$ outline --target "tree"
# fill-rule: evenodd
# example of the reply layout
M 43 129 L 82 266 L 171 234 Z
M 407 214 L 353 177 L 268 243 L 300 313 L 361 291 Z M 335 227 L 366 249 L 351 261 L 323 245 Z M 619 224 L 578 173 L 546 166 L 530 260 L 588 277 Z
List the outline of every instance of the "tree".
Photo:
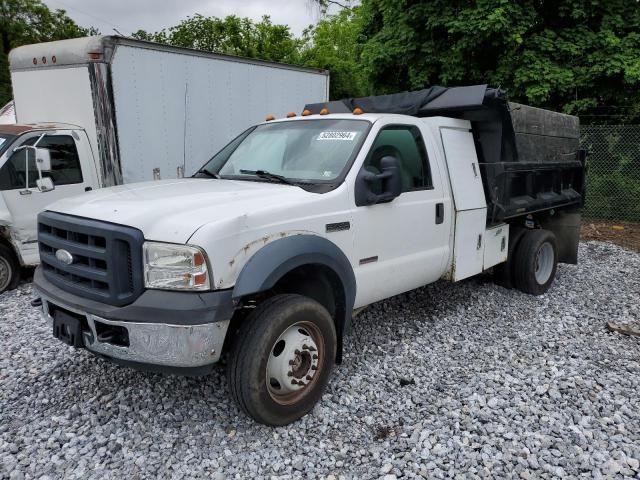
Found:
M 342 9 L 338 14 L 326 16 L 317 25 L 306 30 L 303 35 L 305 45 L 302 54 L 302 62 L 306 65 L 330 70 L 330 98 L 335 99 L 353 96 L 359 96 L 366 95 L 369 90 L 365 71 L 361 68 L 360 59 L 363 46 L 361 31 L 361 19 L 358 7 Z
M 98 33 L 95 29 L 80 27 L 70 18 L 66 14 L 64 10 L 51 10 L 39 0 L 0 0 L 0 107 L 12 98 L 8 58 L 8 54 L 11 49 L 26 44 L 79 37 Z
M 288 25 L 276 25 L 272 23 L 269 16 L 263 16 L 261 22 L 255 22 L 248 18 L 242 18 L 232 15 L 222 19 L 215 17 L 207 17 L 197 14 L 182 21 L 175 26 L 154 33 L 150 33 L 140 30 L 132 35 L 137 38 L 177 46 L 273 61 L 296 64 L 300 62 L 299 52 L 301 41 L 293 37 Z
M 366 41 L 362 54 L 363 64 L 376 91 L 382 93 L 421 88 L 435 84 L 453 85 L 487 83 L 507 89 L 512 99 L 539 106 L 577 114 L 591 114 L 603 105 L 623 109 L 626 120 L 640 120 L 640 58 L 637 53 L 640 47 L 640 6 L 636 0 L 528 0 L 363 0 L 362 26 Z

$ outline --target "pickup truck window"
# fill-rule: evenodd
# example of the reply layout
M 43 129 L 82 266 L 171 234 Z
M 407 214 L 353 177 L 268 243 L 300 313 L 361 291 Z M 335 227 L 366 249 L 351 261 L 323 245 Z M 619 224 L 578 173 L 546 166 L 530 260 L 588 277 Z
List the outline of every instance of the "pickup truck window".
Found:
M 426 148 L 419 128 L 415 126 L 399 125 L 392 125 L 384 128 L 380 131 L 363 166 L 377 174 L 380 170 L 380 160 L 386 156 L 394 156 L 400 161 L 402 178 L 402 192 L 433 188 L 432 180 Z
M 263 171 L 282 176 L 291 181 L 303 183 L 331 183 L 341 176 L 355 156 L 370 127 L 370 122 L 362 120 L 325 119 L 284 122 L 260 125 L 239 137 L 217 154 L 204 168 L 211 173 L 216 173 L 223 178 L 230 178 L 269 181 L 247 172 Z
M 42 138 L 37 147 L 50 149 L 52 170 L 48 172 L 43 172 L 43 177 L 50 177 L 56 185 L 62 185 L 82 183 L 83 179 L 79 158 L 74 139 L 68 135 L 49 135 Z M 7 190 L 25 188 L 26 175 L 25 168 L 25 156 L 28 152 L 23 149 L 13 154 L 0 170 L 0 189 Z M 33 158 L 33 152 L 29 152 L 29 188 L 35 188 L 38 175 Z M 38 137 L 34 136 L 26 140 L 22 145 L 33 145 Z

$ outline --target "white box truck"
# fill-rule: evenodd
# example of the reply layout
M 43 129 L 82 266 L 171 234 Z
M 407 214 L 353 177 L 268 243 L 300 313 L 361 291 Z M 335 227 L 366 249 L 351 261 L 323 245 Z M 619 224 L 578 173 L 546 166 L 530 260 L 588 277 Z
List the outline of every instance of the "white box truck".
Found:
M 161 178 L 165 179 L 191 175 L 234 136 L 264 118 L 265 112 L 282 115 L 307 102 L 319 102 L 328 100 L 329 77 L 326 71 L 178 48 L 113 36 L 96 36 L 84 38 L 30 45 L 14 49 L 9 55 L 17 125 L 0 125 L 0 292 L 16 284 L 20 267 L 38 263 L 36 243 L 36 215 L 49 204 L 60 199 L 104 187 Z
M 354 309 L 442 279 L 455 282 L 493 269 L 502 282 L 534 295 L 545 294 L 552 284 L 558 262 L 576 263 L 584 182 L 584 156 L 578 148 L 578 118 L 507 103 L 501 92 L 480 85 L 308 105 L 302 115 L 263 123 L 244 132 L 210 160 L 194 178 L 147 183 L 92 192 L 85 201 L 78 197 L 61 201 L 39 215 L 39 246 L 42 259 L 33 280 L 42 301 L 43 315 L 58 339 L 124 365 L 193 374 L 207 373 L 215 362 L 226 356 L 229 389 L 242 410 L 262 423 L 284 425 L 307 413 L 321 397 L 333 364 L 340 361 L 343 341 L 350 329 Z M 530 135 L 536 136 L 540 157 L 526 143 Z

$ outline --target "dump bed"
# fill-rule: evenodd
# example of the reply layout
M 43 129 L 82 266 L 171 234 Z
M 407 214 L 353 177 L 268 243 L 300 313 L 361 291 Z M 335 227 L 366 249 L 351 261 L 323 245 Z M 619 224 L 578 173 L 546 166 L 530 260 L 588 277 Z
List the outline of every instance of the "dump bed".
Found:
M 387 95 L 347 99 L 319 104 L 308 104 L 305 108 L 316 114 L 325 106 L 331 113 L 347 113 L 358 107 L 368 113 L 395 113 L 421 117 L 442 116 L 470 120 L 484 186 L 487 206 L 487 223 L 491 225 L 515 217 L 539 211 L 571 206 L 583 206 L 585 178 L 585 154 L 579 148 L 579 121 L 577 117 L 509 102 L 503 91 L 482 85 L 449 88 L 437 86 L 418 91 Z

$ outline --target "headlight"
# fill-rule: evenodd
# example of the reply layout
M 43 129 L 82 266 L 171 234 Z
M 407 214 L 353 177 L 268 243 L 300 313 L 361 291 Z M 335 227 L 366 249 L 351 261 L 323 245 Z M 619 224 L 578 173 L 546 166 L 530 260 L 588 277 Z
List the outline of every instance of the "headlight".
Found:
M 145 287 L 155 289 L 188 290 L 210 290 L 210 281 L 205 254 L 199 247 L 152 242 L 145 242 L 143 246 L 145 281 Z

